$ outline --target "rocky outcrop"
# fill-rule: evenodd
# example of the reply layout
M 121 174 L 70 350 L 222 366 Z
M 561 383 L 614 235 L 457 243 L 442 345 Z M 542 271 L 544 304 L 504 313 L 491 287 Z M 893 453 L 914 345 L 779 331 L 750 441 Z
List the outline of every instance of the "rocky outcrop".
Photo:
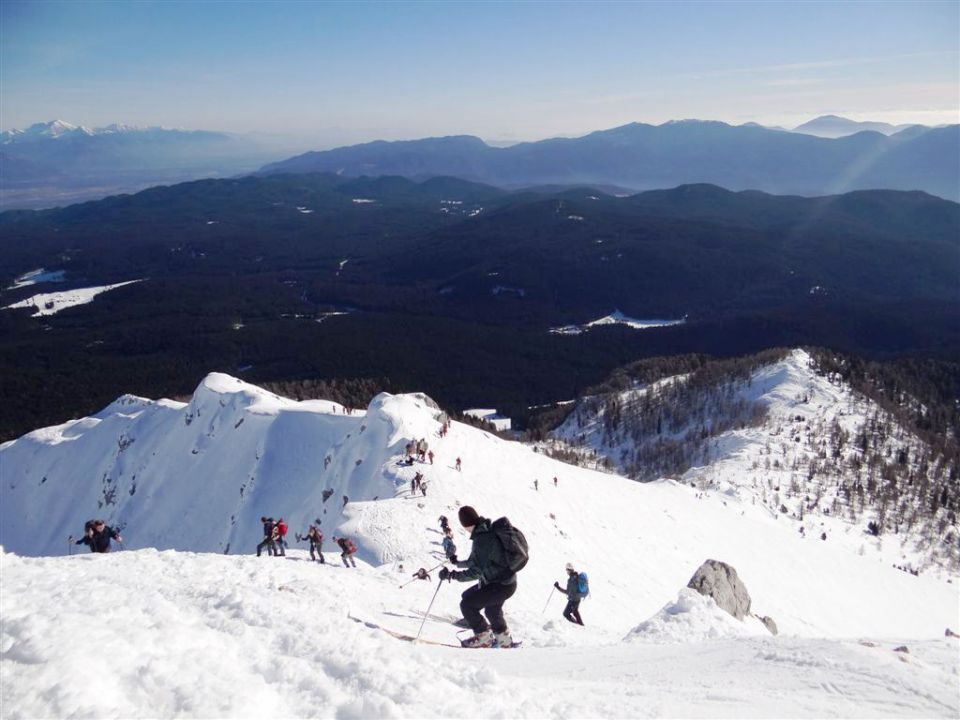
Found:
M 713 599 L 719 607 L 738 619 L 743 620 L 750 611 L 751 601 L 748 591 L 733 567 L 725 563 L 714 560 L 707 560 L 698 569 L 688 583 L 687 587 Z
M 778 635 L 778 628 L 775 622 L 771 617 L 767 616 L 758 616 L 759 619 L 770 632 L 773 635 Z

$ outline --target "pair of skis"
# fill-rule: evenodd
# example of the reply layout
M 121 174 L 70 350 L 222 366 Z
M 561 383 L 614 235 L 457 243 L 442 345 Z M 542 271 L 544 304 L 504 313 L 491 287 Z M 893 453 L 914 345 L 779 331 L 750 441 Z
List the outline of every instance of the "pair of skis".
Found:
M 348 618 L 369 628 L 381 631 L 399 640 L 414 643 L 419 643 L 437 646 L 454 648 L 459 649 L 469 649 L 461 644 L 456 645 L 438 641 L 430 640 L 399 632 L 382 626 L 374 622 L 355 617 L 355 616 L 348 614 Z M 444 622 L 449 622 L 448 620 L 434 616 L 424 616 L 425 620 L 427 617 Z M 521 646 L 522 642 L 514 642 L 508 647 L 516 648 Z M 503 649 L 497 645 L 493 645 L 492 648 Z

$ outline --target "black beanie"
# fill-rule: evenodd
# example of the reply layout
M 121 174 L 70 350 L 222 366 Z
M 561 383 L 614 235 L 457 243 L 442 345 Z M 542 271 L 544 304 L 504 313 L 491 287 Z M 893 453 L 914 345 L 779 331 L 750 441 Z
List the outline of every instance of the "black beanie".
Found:
M 480 517 L 474 508 L 470 506 L 462 506 L 459 510 L 458 514 L 461 525 L 465 527 L 474 526 L 478 523 Z

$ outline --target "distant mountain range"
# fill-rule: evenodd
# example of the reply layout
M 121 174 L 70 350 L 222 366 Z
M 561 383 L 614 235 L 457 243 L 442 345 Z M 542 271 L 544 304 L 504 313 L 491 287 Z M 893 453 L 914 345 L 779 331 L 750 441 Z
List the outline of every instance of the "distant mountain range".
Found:
M 33 124 L 24 130 L 10 130 L 0 133 L 0 209 L 11 208 L 40 207 L 100 197 L 112 193 L 134 191 L 152 185 L 205 177 L 230 175 L 250 171 L 272 156 L 246 139 L 224 133 L 114 124 L 98 128 L 79 126 L 60 120 Z
M 848 136 L 862 131 L 878 132 L 884 135 L 892 135 L 910 129 L 925 131 L 932 128 L 917 124 L 909 124 L 893 125 L 888 123 L 871 121 L 856 121 L 836 115 L 823 115 L 798 126 L 792 131 L 827 138 L 836 138 Z
M 398 175 L 414 179 L 448 175 L 509 188 L 550 185 L 614 185 L 641 191 L 693 183 L 710 183 L 734 190 L 754 189 L 778 194 L 827 195 L 862 189 L 922 190 L 952 200 L 960 199 L 960 126 L 910 129 L 888 136 L 873 130 L 833 139 L 751 125 L 732 126 L 722 122 L 690 120 L 654 125 L 634 123 L 576 138 L 560 138 L 523 143 L 504 148 L 492 147 L 474 136 L 454 136 L 392 142 L 380 141 L 319 152 L 310 152 L 261 168 L 261 174 L 329 172 L 350 176 L 373 175 Z

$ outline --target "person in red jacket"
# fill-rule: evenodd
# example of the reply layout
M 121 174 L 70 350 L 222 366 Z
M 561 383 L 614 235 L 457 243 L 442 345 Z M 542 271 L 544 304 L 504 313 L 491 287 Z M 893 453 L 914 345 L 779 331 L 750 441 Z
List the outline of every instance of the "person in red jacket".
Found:
M 334 537 L 334 540 L 341 549 L 342 551 L 341 556 L 344 566 L 356 568 L 356 565 L 353 556 L 358 551 L 355 545 L 350 539 L 342 537 L 338 538 Z
M 281 516 L 274 526 L 274 541 L 279 555 L 285 557 L 285 537 L 289 528 Z

